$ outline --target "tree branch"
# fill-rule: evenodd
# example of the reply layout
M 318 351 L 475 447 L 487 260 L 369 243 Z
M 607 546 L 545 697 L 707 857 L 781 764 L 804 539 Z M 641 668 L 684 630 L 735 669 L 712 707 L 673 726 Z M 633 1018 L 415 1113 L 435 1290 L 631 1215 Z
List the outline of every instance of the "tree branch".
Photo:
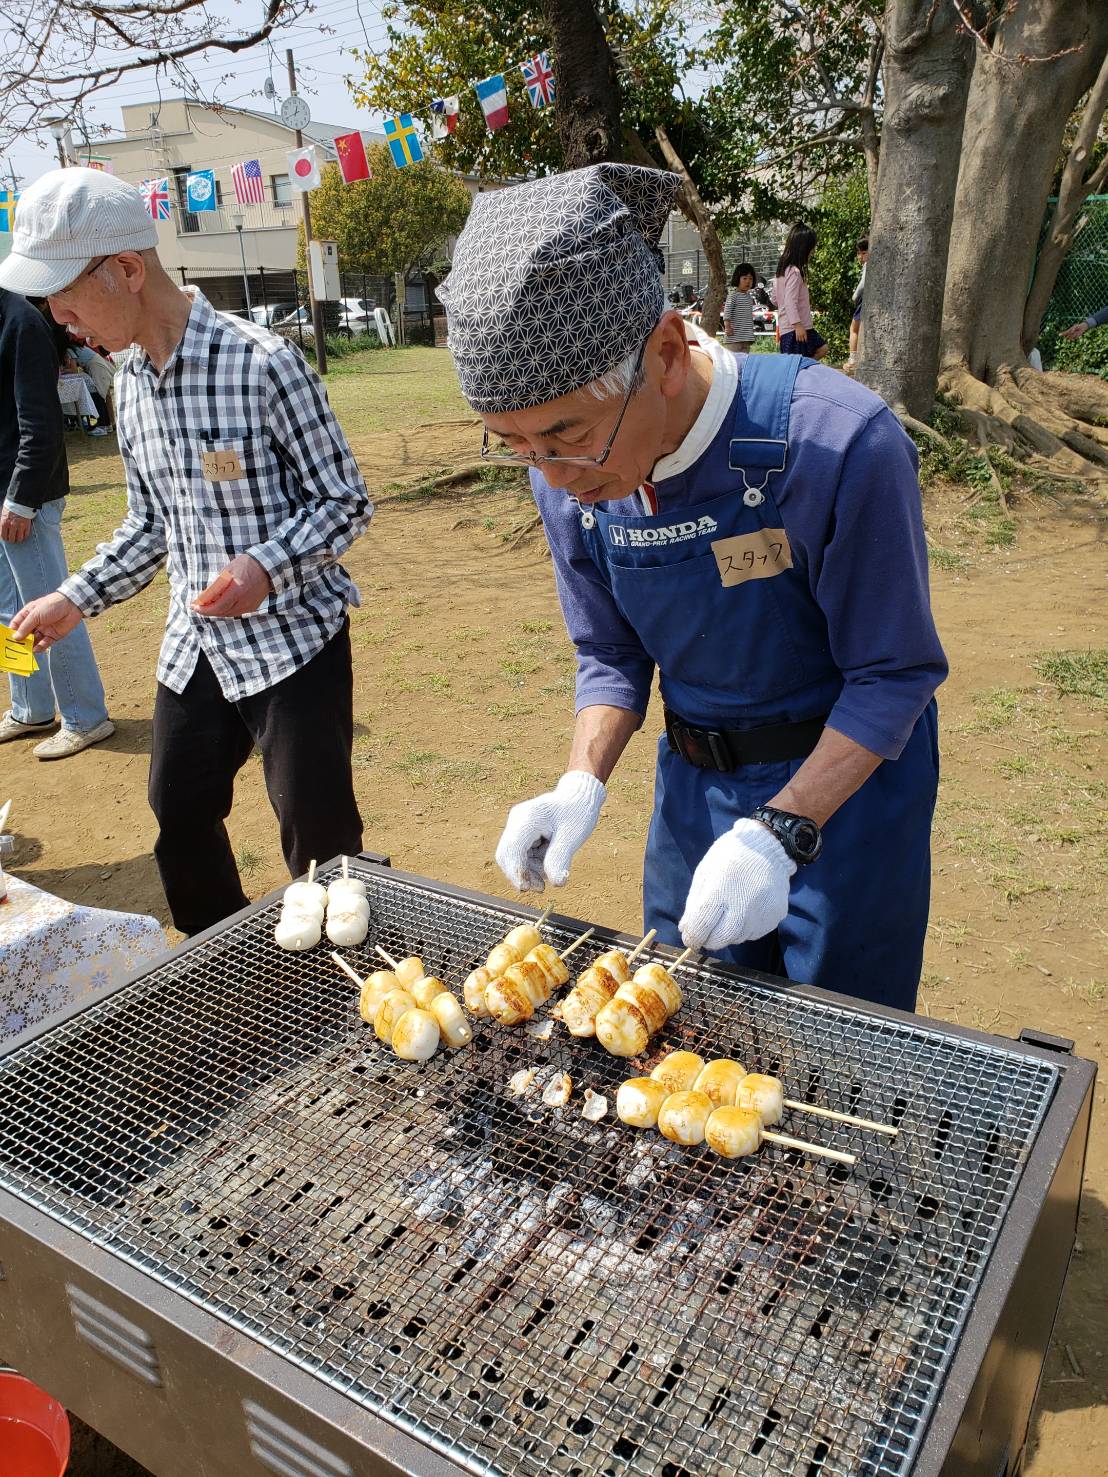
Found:
M 13 0 L 8 17 L 12 35 L 7 54 L 0 64 L 0 93 L 6 100 L 0 124 L 0 148 L 39 129 L 44 113 L 62 111 L 72 116 L 91 95 L 132 73 L 176 68 L 184 85 L 202 94 L 187 65 L 191 58 L 213 50 L 235 55 L 265 42 L 279 28 L 290 24 L 310 9 L 310 0 L 267 0 L 262 19 L 254 29 L 213 36 L 205 0 L 108 0 Z
M 1079 210 L 1087 196 L 1097 192 L 1105 177 L 1108 155 L 1087 181 L 1084 174 L 1090 151 L 1095 144 L 1108 102 L 1108 54 L 1106 54 L 1087 100 L 1077 132 L 1063 171 L 1057 202 L 1036 266 L 1034 278 L 1026 303 L 1022 331 L 1022 342 L 1026 353 L 1037 340 L 1059 271 L 1072 243 Z

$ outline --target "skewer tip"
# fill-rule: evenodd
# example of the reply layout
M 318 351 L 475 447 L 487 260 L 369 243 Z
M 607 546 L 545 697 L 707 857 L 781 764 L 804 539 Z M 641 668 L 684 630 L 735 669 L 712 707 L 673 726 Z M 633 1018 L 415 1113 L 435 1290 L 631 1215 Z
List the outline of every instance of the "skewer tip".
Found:
M 628 953 L 627 958 L 629 963 L 634 960 L 645 947 L 655 938 L 657 930 L 652 928 L 647 933 Z
M 688 947 L 676 958 L 670 968 L 671 972 L 681 966 L 693 955 L 697 955 L 702 951 L 692 947 Z
M 317 863 L 315 859 L 311 859 L 310 861 L 308 873 L 308 882 L 310 883 L 314 882 Z
M 380 957 L 384 959 L 391 969 L 396 970 L 398 962 L 379 944 L 374 944 L 375 951 Z
M 355 982 L 361 988 L 364 983 L 363 979 L 351 965 L 336 951 L 332 951 L 330 956 L 335 964 Z
M 561 953 L 559 957 L 564 960 L 572 953 L 595 932 L 595 927 L 590 927 L 583 933 L 569 944 Z

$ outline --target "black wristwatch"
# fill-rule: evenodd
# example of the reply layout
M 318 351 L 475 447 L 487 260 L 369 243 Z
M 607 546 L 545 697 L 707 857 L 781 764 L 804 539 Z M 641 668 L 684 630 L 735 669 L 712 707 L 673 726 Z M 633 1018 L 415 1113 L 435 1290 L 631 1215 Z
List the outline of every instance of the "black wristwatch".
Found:
M 792 860 L 800 866 L 815 861 L 821 854 L 823 842 L 820 828 L 812 819 L 767 806 L 760 806 L 751 813 L 751 818 L 764 824 L 769 828 Z

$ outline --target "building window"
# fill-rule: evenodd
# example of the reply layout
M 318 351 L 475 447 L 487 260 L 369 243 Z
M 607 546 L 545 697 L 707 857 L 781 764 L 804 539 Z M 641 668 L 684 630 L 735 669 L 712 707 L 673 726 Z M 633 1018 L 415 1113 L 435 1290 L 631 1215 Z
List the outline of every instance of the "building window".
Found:
M 271 185 L 274 204 L 278 206 L 290 206 L 292 202 L 292 192 L 288 174 L 276 174 L 271 176 Z
M 177 193 L 177 235 L 182 236 L 193 236 L 200 228 L 200 220 L 188 207 L 188 192 L 187 181 L 192 168 L 192 164 L 180 164 L 173 169 L 173 186 Z

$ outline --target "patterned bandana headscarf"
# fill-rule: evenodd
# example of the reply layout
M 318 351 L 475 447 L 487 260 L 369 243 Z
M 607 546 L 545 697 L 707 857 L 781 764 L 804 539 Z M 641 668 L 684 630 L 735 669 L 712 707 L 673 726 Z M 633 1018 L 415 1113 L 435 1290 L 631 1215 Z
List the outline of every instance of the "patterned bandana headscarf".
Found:
M 447 309 L 449 346 L 466 400 L 479 413 L 502 413 L 531 407 L 566 395 L 608 372 L 642 344 L 661 316 L 664 300 L 659 239 L 681 183 L 678 175 L 629 165 L 606 163 L 478 195 L 455 249 L 451 271 L 437 291 Z

